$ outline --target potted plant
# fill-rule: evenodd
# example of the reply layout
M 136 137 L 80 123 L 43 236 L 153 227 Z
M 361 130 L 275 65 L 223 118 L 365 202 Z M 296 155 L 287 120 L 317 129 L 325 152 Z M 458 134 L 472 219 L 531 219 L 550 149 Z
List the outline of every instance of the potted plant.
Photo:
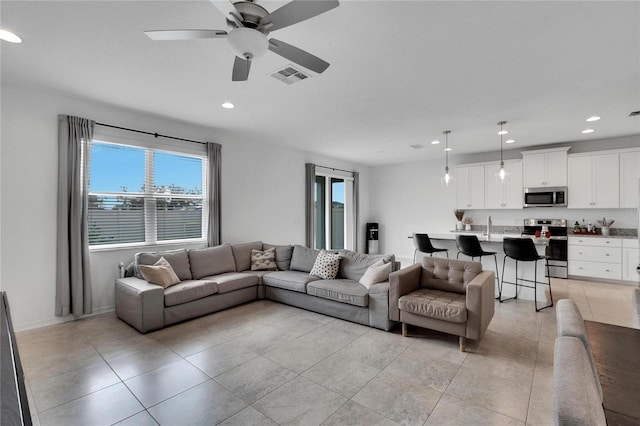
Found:
M 457 221 L 455 229 L 458 230 L 462 230 L 464 227 L 463 220 L 464 214 L 464 210 L 457 209 L 453 211 Z
M 464 226 L 465 224 L 465 229 L 466 231 L 470 231 L 471 229 L 471 225 L 473 222 L 472 218 L 468 217 L 465 217 L 463 220 Z

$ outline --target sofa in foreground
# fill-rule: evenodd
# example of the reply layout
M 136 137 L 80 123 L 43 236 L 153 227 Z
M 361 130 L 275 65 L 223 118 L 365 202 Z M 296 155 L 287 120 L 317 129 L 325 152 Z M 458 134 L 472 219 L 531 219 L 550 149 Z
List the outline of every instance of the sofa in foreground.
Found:
M 123 278 L 115 281 L 115 310 L 118 317 L 143 333 L 186 320 L 259 299 L 268 299 L 388 331 L 395 323 L 389 319 L 389 273 L 399 268 L 393 255 L 366 255 L 347 250 L 327 252 L 296 245 L 273 245 L 256 241 L 250 243 L 234 245 L 225 244 L 209 248 L 188 250 L 184 249 L 161 252 L 138 253 Z

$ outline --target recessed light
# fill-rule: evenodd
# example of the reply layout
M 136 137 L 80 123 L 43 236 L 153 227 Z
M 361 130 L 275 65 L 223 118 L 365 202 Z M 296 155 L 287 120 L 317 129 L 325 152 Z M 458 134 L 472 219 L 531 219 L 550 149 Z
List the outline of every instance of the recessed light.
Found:
M 594 129 L 585 129 L 580 133 L 585 134 L 587 134 L 595 132 L 594 131 Z
M 225 102 L 221 104 L 222 107 L 226 109 L 231 109 L 235 108 L 235 105 L 233 103 L 229 102 Z
M 435 140 L 431 142 L 432 145 L 436 145 L 441 143 L 440 142 L 439 140 Z
M 13 33 L 9 31 L 0 29 L 0 39 L 8 42 L 15 43 L 22 43 L 22 39 L 20 37 Z
M 587 122 L 592 122 L 597 121 L 601 119 L 601 117 L 597 116 L 592 116 L 586 119 Z
M 506 144 L 510 144 L 515 143 L 515 140 L 514 139 L 510 139 L 505 141 Z
M 444 151 L 448 152 L 452 151 L 452 148 L 448 147 L 450 148 L 445 148 Z

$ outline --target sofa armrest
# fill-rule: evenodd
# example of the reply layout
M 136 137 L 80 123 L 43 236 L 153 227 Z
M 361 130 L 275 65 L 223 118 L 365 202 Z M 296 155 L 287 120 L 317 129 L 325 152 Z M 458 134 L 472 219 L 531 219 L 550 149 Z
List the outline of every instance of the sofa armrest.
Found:
M 495 308 L 495 272 L 485 270 L 476 276 L 473 280 L 468 283 L 466 291 L 467 325 L 466 337 L 475 340 L 479 340 L 484 334 L 493 317 Z
M 389 318 L 394 321 L 400 321 L 400 318 L 398 306 L 398 299 L 403 295 L 416 290 L 420 287 L 422 267 L 420 264 L 414 264 L 398 271 L 392 272 L 389 277 L 390 286 L 389 291 Z
M 143 333 L 164 327 L 164 289 L 160 286 L 156 285 L 135 277 L 129 277 L 116 280 L 115 287 L 115 312 L 118 317 Z

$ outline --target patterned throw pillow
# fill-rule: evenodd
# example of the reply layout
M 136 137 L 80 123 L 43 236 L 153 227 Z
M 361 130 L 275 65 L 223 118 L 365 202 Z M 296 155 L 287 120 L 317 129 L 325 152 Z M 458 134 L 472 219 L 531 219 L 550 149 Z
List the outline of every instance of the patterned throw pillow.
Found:
M 251 271 L 269 270 L 273 271 L 277 270 L 277 266 L 275 262 L 275 255 L 276 251 L 275 247 L 262 251 L 254 249 L 251 250 Z
M 179 283 L 180 281 L 174 270 L 169 263 L 163 256 L 153 265 L 138 265 L 138 268 L 144 279 L 153 284 L 159 285 L 166 289 L 171 286 Z
M 309 274 L 325 279 L 334 279 L 338 272 L 341 257 L 337 254 L 321 250 L 316 259 L 313 267 Z

